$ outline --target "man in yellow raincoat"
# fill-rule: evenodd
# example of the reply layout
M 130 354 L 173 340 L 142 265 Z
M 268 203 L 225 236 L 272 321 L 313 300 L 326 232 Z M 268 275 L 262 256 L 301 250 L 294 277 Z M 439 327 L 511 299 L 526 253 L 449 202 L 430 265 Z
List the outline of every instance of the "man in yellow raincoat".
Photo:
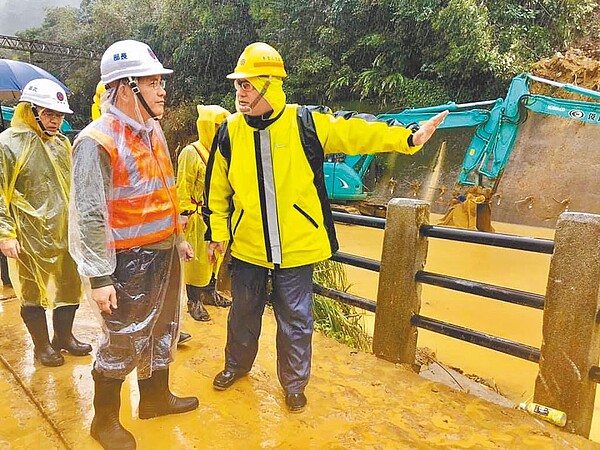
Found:
M 231 240 L 233 302 L 229 313 L 224 368 L 212 381 L 215 389 L 224 390 L 250 371 L 257 354 L 262 315 L 267 299 L 267 284 L 270 277 L 272 289 L 271 299 L 277 323 L 277 373 L 285 394 L 285 401 L 289 412 L 300 412 L 305 408 L 307 401 L 304 391 L 310 377 L 313 327 L 312 304 L 312 278 L 313 264 L 329 258 L 338 247 L 324 181 L 323 162 L 325 153 L 359 154 L 396 151 L 413 155 L 428 141 L 448 112 L 441 113 L 425 122 L 414 132 L 398 124 L 378 121 L 374 116 L 344 112 L 335 114 L 323 107 L 318 108 L 287 104 L 282 81 L 287 75 L 282 58 L 274 48 L 265 43 L 257 42 L 246 47 L 228 78 L 234 81 L 237 113 L 230 116 L 219 129 L 207 169 L 203 213 L 208 226 L 209 260 L 213 260 L 215 252 L 223 253 L 227 241 Z
M 210 316 L 203 304 L 218 304 L 223 307 L 222 299 L 217 300 L 217 295 L 215 291 L 215 277 L 218 272 L 222 257 L 215 263 L 209 263 L 207 257 L 207 243 L 204 239 L 206 227 L 201 215 L 201 211 L 206 165 L 208 160 L 213 139 L 219 126 L 230 114 L 227 110 L 217 105 L 197 105 L 198 114 L 197 125 L 199 140 L 183 148 L 178 158 L 177 190 L 182 218 L 182 223 L 185 223 L 185 238 L 194 248 L 194 259 L 185 265 L 185 277 L 188 311 L 193 318 L 198 321 L 210 321 Z
M 70 183 L 70 141 L 58 131 L 65 114 L 71 113 L 65 91 L 55 82 L 45 79 L 36 79 L 27 84 L 15 109 L 10 128 L 0 134 L 1 181 L 0 212 L 0 248 L 3 254 L 12 259 L 12 274 L 19 282 L 14 284 L 15 292 L 21 303 L 21 315 L 33 340 L 35 358 L 47 366 L 61 366 L 65 361 L 60 352 L 64 349 L 74 355 L 80 356 L 87 355 L 91 350 L 91 346 L 78 341 L 72 336 L 72 325 L 82 292 L 80 279 L 74 262 L 68 252 L 68 206 Z M 53 309 L 54 339 L 49 342 L 45 308 Z M 49 280 L 54 279 L 55 289 L 49 289 Z

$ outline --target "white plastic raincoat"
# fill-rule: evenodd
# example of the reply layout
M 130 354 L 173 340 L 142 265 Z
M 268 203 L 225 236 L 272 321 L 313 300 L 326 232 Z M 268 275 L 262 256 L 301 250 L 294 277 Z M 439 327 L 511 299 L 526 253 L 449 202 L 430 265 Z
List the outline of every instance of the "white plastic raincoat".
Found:
M 179 242 L 178 211 L 174 175 L 166 142 L 158 121 L 149 120 L 143 125 L 131 118 L 111 105 L 99 118 L 82 130 L 73 147 L 72 198 L 70 212 L 70 250 L 78 266 L 78 270 L 94 289 L 114 284 L 119 307 L 110 314 L 102 312 L 104 337 L 97 352 L 95 369 L 111 378 L 122 379 L 136 367 L 139 380 L 147 378 L 156 370 L 166 369 L 173 358 L 179 330 L 181 287 L 180 261 L 176 246 Z

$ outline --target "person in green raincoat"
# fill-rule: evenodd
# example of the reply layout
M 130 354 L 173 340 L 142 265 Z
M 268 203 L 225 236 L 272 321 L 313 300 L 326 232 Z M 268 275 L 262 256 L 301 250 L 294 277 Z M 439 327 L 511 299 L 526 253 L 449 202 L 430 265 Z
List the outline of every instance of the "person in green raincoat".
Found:
M 75 339 L 72 333 L 72 326 L 82 293 L 82 286 L 75 264 L 68 251 L 68 206 L 70 183 L 70 141 L 58 131 L 65 114 L 71 113 L 65 92 L 60 85 L 48 79 L 35 79 L 27 84 L 15 109 L 10 128 L 0 134 L 0 249 L 11 261 L 11 273 L 16 296 L 21 301 L 21 316 L 33 340 L 35 358 L 47 366 L 61 366 L 64 362 L 61 349 L 77 356 L 87 355 L 92 350 L 91 346 Z M 53 310 L 54 339 L 50 343 L 45 312 L 46 308 Z
M 178 157 L 177 191 L 182 220 L 185 228 L 185 238 L 192 246 L 194 250 L 194 257 L 192 261 L 186 263 L 184 276 L 188 301 L 188 311 L 193 318 L 198 321 L 210 321 L 210 316 L 203 304 L 209 304 L 221 306 L 228 306 L 230 302 L 226 303 L 218 297 L 215 291 L 215 279 L 223 258 L 218 259 L 216 263 L 209 263 L 207 256 L 207 242 L 203 240 L 206 227 L 201 215 L 201 211 L 206 167 L 213 139 L 219 126 L 230 114 L 227 110 L 217 105 L 197 105 L 198 114 L 197 125 L 199 139 L 183 148 Z

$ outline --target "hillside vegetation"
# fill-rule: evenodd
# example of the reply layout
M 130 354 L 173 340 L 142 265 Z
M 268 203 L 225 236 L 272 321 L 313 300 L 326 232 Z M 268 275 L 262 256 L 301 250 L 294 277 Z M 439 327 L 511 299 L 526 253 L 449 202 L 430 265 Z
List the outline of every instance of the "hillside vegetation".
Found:
M 582 39 L 584 25 L 595 16 L 598 4 L 593 0 L 244 0 L 83 0 L 80 8 L 62 7 L 49 10 L 42 27 L 21 33 L 25 37 L 63 43 L 101 52 L 117 39 L 133 38 L 145 41 L 153 48 L 165 65 L 176 70 L 168 85 L 169 102 L 172 110 L 165 125 L 173 146 L 194 133 L 194 103 L 218 103 L 232 110 L 233 90 L 225 75 L 231 71 L 244 47 L 255 40 L 267 41 L 281 51 L 290 75 L 285 84 L 291 102 L 337 104 L 360 99 L 379 111 L 434 104 L 451 100 L 459 102 L 500 96 L 504 93 L 511 76 L 530 69 L 534 63 L 559 51 L 566 51 L 576 39 Z M 70 66 L 59 74 L 75 92 L 71 100 L 77 114 L 74 119 L 79 127 L 89 120 L 89 105 L 99 73 L 97 63 L 82 62 Z

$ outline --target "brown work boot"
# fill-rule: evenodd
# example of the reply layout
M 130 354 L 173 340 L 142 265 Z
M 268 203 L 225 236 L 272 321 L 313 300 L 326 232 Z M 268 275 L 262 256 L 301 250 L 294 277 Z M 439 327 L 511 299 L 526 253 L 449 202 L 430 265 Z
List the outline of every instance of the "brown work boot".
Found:
M 187 302 L 188 307 L 188 311 L 192 318 L 197 321 L 206 322 L 211 320 L 210 314 L 205 308 L 200 300 L 193 300 Z
M 169 388 L 169 369 L 154 371 L 151 377 L 147 379 L 138 381 L 140 393 L 139 414 L 139 419 L 148 419 L 165 415 L 176 414 L 187 412 L 194 410 L 198 407 L 199 403 L 197 397 L 185 397 L 181 398 L 174 395 Z
M 220 307 L 229 307 L 232 303 L 230 299 L 223 295 L 219 293 L 216 289 L 216 279 L 213 277 L 208 285 L 203 287 L 197 288 L 200 290 L 199 295 L 200 299 L 204 305 L 210 305 Z

